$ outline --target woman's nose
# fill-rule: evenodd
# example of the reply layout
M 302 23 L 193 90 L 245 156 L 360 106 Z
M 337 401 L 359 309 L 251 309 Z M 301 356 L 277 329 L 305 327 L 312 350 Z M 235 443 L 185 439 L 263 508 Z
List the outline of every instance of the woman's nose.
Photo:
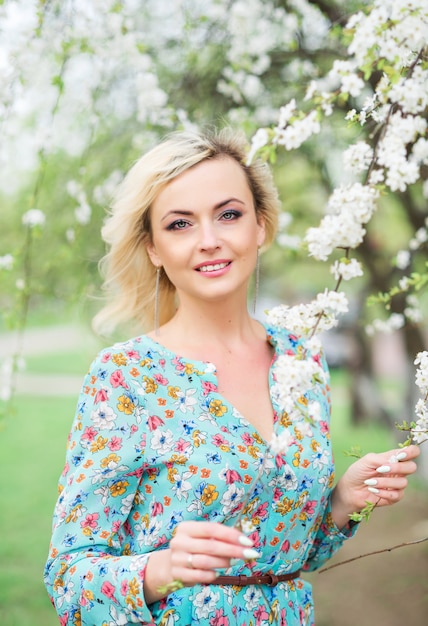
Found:
M 200 237 L 199 246 L 201 250 L 213 250 L 220 247 L 221 244 L 217 233 L 214 224 L 207 224 L 201 225 L 200 232 Z

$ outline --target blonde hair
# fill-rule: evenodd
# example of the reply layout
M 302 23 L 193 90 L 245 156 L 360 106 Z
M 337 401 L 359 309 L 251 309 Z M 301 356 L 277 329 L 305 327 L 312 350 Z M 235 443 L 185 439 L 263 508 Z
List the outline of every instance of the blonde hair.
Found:
M 254 199 L 255 210 L 258 218 L 264 220 L 266 234 L 265 246 L 269 245 L 275 237 L 279 210 L 278 194 L 269 169 L 265 163 L 257 159 L 250 164 L 245 163 L 248 147 L 245 137 L 229 129 L 204 133 L 182 132 L 173 133 L 137 161 L 130 170 L 116 192 L 111 211 L 102 229 L 102 236 L 108 247 L 108 252 L 99 263 L 104 282 L 103 287 L 108 297 L 108 303 L 94 318 L 93 324 L 95 331 L 111 333 L 120 323 L 132 322 L 145 331 L 153 327 L 155 300 L 156 269 L 149 258 L 146 247 L 151 241 L 150 207 L 161 190 L 171 181 L 182 173 L 205 160 L 227 157 L 232 158 L 240 164 L 245 174 Z M 161 271 L 159 291 L 159 324 L 165 323 L 176 313 L 175 288 L 163 271 Z

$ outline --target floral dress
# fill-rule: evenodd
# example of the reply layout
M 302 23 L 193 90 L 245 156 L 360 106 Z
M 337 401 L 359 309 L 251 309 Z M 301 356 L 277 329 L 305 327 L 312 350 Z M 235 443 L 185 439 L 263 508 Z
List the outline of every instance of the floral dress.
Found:
M 55 509 L 52 540 L 45 572 L 45 583 L 62 625 L 124 626 L 137 623 L 164 626 L 188 626 L 195 624 L 214 626 L 266 626 L 275 623 L 287 626 L 314 625 L 311 584 L 301 578 L 271 586 L 197 585 L 176 590 L 157 603 L 146 604 L 143 591 L 146 564 L 151 552 L 167 548 L 178 523 L 187 520 L 208 520 L 233 526 L 240 515 L 251 521 L 254 546 L 262 555 L 256 562 L 238 561 L 223 574 L 283 573 L 315 569 L 324 563 L 354 531 L 350 526 L 339 532 L 330 515 L 330 498 L 334 474 L 329 427 L 330 406 L 328 385 L 320 384 L 300 402 L 319 401 L 322 415 L 307 435 L 302 434 L 275 402 L 273 367 L 278 356 L 302 350 L 302 342 L 283 330 L 267 328 L 267 337 L 275 350 L 269 377 L 276 432 L 292 428 L 294 439 L 286 453 L 268 454 L 268 444 L 253 427 L 218 391 L 215 364 L 182 358 L 145 335 L 103 350 L 93 363 L 83 385 L 69 441 L 65 468 L 60 478 L 58 502 Z

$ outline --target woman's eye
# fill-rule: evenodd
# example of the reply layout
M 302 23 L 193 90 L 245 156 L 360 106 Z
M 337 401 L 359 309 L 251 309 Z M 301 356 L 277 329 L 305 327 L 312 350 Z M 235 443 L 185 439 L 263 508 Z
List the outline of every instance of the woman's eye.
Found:
M 225 211 L 221 216 L 221 218 L 227 221 L 230 221 L 241 216 L 241 214 L 239 211 L 233 210 L 227 210 L 229 211 Z
M 189 223 L 185 220 L 181 219 L 179 219 L 170 224 L 167 228 L 167 230 L 181 230 L 187 227 Z

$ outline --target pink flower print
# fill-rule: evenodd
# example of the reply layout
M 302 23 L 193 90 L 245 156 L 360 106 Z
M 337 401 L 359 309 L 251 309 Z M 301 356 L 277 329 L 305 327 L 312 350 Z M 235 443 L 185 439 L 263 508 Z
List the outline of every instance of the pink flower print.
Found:
M 122 438 L 114 436 L 115 437 L 112 437 L 108 445 L 109 449 L 112 451 L 117 451 L 121 449 L 122 445 Z
M 141 357 L 138 351 L 132 350 L 128 351 L 125 352 L 125 353 L 128 358 L 133 361 L 138 361 L 142 358 Z
M 253 542 L 254 548 L 257 548 L 261 546 L 261 544 L 259 535 L 257 531 L 255 531 L 249 535 L 249 537 Z
M 328 433 L 330 429 L 329 428 L 328 422 L 324 421 L 321 421 L 320 424 L 320 429 L 323 435 Z
M 187 441 L 182 438 L 180 438 L 177 442 L 175 446 L 175 449 L 177 452 L 184 453 L 190 446 L 191 445 L 189 441 Z
M 121 525 L 121 524 L 120 520 L 116 520 L 112 525 L 112 533 L 114 534 L 119 532 Z
M 306 513 L 308 515 L 314 515 L 315 513 L 315 507 L 317 503 L 317 501 L 315 500 L 310 500 L 306 502 L 302 510 L 302 512 Z
M 159 364 L 161 367 L 165 367 L 166 361 L 165 359 L 161 359 L 159 360 Z
M 102 586 L 101 588 L 101 592 L 111 600 L 117 604 L 118 604 L 118 602 L 114 595 L 116 589 L 115 588 L 109 581 L 105 581 Z
M 248 433 L 244 433 L 242 436 L 242 441 L 248 446 L 252 445 L 254 442 L 254 440 L 252 436 Z
M 94 401 L 95 404 L 100 402 L 104 402 L 108 400 L 109 398 L 110 392 L 109 390 L 105 388 L 100 388 L 102 389 L 99 389 L 95 396 Z
M 289 540 L 285 540 L 281 547 L 281 551 L 287 553 L 289 552 L 290 548 L 290 542 Z
M 59 618 L 60 626 L 67 626 L 68 622 L 68 617 L 69 615 L 68 610 L 63 616 L 59 616 Z
M 81 527 L 84 528 L 88 527 L 94 530 L 97 528 L 99 515 L 98 513 L 93 513 L 91 514 L 87 514 L 86 518 L 81 523 Z
M 232 484 L 235 482 L 242 482 L 242 478 L 240 474 L 235 470 L 229 470 L 226 470 L 226 484 Z
M 282 497 L 283 493 L 283 491 L 277 487 L 274 489 L 273 498 L 274 502 L 278 502 Z
M 161 385 L 166 385 L 169 383 L 168 379 L 167 379 L 160 374 L 155 374 L 153 377 L 156 382 Z
M 229 621 L 227 617 L 223 614 L 223 610 L 222 608 L 215 611 L 215 615 L 211 618 L 209 622 L 210 626 L 229 626 Z
M 111 358 L 111 353 L 109 352 L 105 353 L 104 353 L 101 359 L 102 362 L 104 363 L 108 362 Z
M 125 380 L 121 371 L 122 370 L 116 370 L 111 374 L 110 378 L 110 382 L 113 387 L 116 388 L 120 386 L 124 387 L 124 388 L 128 389 L 129 387 Z
M 82 440 L 88 440 L 89 442 L 93 441 L 98 434 L 98 432 L 95 428 L 91 427 L 86 427 L 84 432 L 82 436 Z
M 173 358 L 172 364 L 176 366 L 175 367 L 178 372 L 183 372 L 181 371 L 185 370 L 185 366 L 177 356 Z
M 131 434 L 133 434 L 138 431 L 138 426 L 134 424 L 133 424 L 130 429 Z
M 216 392 L 218 388 L 217 387 L 215 384 L 207 381 L 202 381 L 203 393 L 204 397 L 205 396 L 212 392 Z
M 256 509 L 254 513 L 254 517 L 258 517 L 262 519 L 266 518 L 268 514 L 267 510 L 268 504 L 267 502 L 264 503 L 259 505 Z
M 227 440 L 221 435 L 217 434 L 212 437 L 212 441 L 215 446 L 219 447 L 223 445 L 228 445 Z
M 129 587 L 128 582 L 127 580 L 123 580 L 121 583 L 121 586 L 120 591 L 121 595 L 125 597 L 127 595 Z
M 151 513 L 153 517 L 154 516 L 159 515 L 163 513 L 163 505 L 159 502 L 153 502 L 152 505 L 152 509 Z
M 254 615 L 256 618 L 256 626 L 260 626 L 263 620 L 267 620 L 269 617 L 269 612 L 268 614 L 263 606 L 260 606 L 255 610 Z
M 66 476 L 68 474 L 70 467 L 68 462 L 67 462 L 64 467 L 62 474 L 62 476 Z
M 164 425 L 164 421 L 159 417 L 155 415 L 153 415 L 148 417 L 148 426 L 150 431 L 152 431 L 156 430 L 159 426 Z

